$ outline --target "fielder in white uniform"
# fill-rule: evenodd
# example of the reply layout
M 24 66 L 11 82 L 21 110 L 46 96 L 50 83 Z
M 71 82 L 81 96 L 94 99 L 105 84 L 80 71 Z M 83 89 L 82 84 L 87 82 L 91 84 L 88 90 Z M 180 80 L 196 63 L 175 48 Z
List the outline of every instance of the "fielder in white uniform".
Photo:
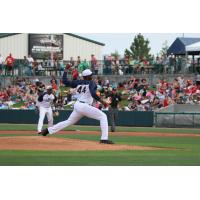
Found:
M 63 121 L 51 127 L 40 132 L 39 134 L 45 136 L 48 134 L 53 134 L 69 126 L 74 124 L 80 120 L 81 118 L 85 116 L 90 118 L 95 119 L 100 121 L 101 132 L 101 136 L 100 143 L 107 144 L 114 144 L 112 141 L 108 140 L 108 122 L 106 114 L 104 113 L 100 110 L 92 106 L 93 100 L 94 99 L 100 102 L 105 106 L 107 106 L 107 102 L 106 102 L 98 96 L 97 97 L 96 91 L 97 87 L 96 83 L 92 80 L 92 74 L 91 70 L 87 69 L 82 72 L 83 80 L 77 80 L 69 81 L 67 78 L 67 73 L 66 69 L 63 75 L 63 81 L 64 85 L 69 87 L 76 88 L 77 92 L 77 100 L 75 104 L 74 105 L 74 110 L 66 121 Z
M 37 106 L 39 111 L 39 116 L 38 127 L 37 129 L 39 134 L 42 130 L 43 124 L 45 116 L 46 115 L 47 115 L 48 123 L 48 127 L 52 127 L 53 125 L 53 116 L 52 107 L 51 107 L 54 101 L 55 103 L 56 99 L 55 95 L 52 94 L 52 87 L 50 86 L 47 87 L 47 92 L 45 92 L 38 97 L 38 100 L 36 106 Z

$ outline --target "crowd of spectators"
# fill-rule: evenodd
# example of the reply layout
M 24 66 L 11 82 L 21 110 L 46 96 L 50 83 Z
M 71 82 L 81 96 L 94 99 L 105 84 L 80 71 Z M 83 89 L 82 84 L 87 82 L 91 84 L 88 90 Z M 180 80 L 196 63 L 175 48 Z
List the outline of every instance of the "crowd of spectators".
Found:
M 132 56 L 126 56 L 122 57 L 116 56 L 105 56 L 104 58 L 104 62 L 103 73 L 108 75 L 110 74 L 117 75 L 121 75 L 132 74 L 130 75 L 139 74 L 147 74 L 151 73 L 158 74 L 166 73 L 170 74 L 179 73 L 183 73 L 196 72 L 200 73 L 200 58 L 198 58 L 193 60 L 193 59 L 189 57 L 186 60 L 185 56 L 180 56 L 170 55 L 168 56 L 153 56 L 147 59 L 147 58 L 134 59 Z
M 71 75 L 74 80 L 78 79 L 82 71 L 88 68 L 92 70 L 93 74 L 97 75 L 96 82 L 98 86 L 98 93 L 105 98 L 107 98 L 114 88 L 121 95 L 120 110 L 130 110 L 145 111 L 156 110 L 174 104 L 199 104 L 200 100 L 200 75 L 197 75 L 196 79 L 192 80 L 186 80 L 180 76 L 176 78 L 171 82 L 164 80 L 160 80 L 154 85 L 150 85 L 147 79 L 144 78 L 140 79 L 135 77 L 134 74 L 140 74 L 150 73 L 152 69 L 154 73 L 176 73 L 181 71 L 183 65 L 187 67 L 184 68 L 187 72 L 193 64 L 191 60 L 180 57 L 176 57 L 172 55 L 168 56 L 152 57 L 149 59 L 143 58 L 138 60 L 128 56 L 121 58 L 118 56 L 109 56 L 105 57 L 103 62 L 104 64 L 103 73 L 117 75 L 132 74 L 131 79 L 118 84 L 115 82 L 111 82 L 107 79 L 98 77 L 100 66 L 100 62 L 96 59 L 95 55 L 91 55 L 90 62 L 85 59 L 82 60 L 79 55 L 75 60 L 72 56 L 68 62 L 57 60 L 44 60 L 40 62 L 33 59 L 30 54 L 21 61 L 23 74 L 30 76 L 37 76 L 42 75 L 46 68 L 52 68 L 55 72 L 49 84 L 51 84 L 54 91 L 58 98 L 57 107 L 62 110 L 66 105 L 73 106 L 73 103 L 76 99 L 76 91 L 63 89 L 62 82 L 60 82 L 54 77 L 61 76 L 65 68 L 68 70 L 68 74 Z M 35 109 L 35 104 L 38 94 L 45 90 L 45 84 L 41 82 L 37 79 L 31 82 L 28 78 L 20 78 L 16 77 L 12 85 L 0 89 L 0 108 L 2 109 L 6 108 Z M 5 59 L 0 55 L 0 76 L 5 68 L 5 75 L 13 75 L 15 59 L 10 53 Z M 95 106 L 101 109 L 102 108 L 100 104 L 96 103 Z M 196 60 L 197 64 L 200 62 L 200 58 Z
M 71 106 L 71 101 L 75 100 L 75 97 L 72 96 L 73 90 L 66 90 L 62 89 L 62 81 L 58 81 L 54 76 L 52 76 L 50 82 L 46 84 L 45 84 L 37 79 L 36 79 L 32 81 L 31 82 L 29 78 L 24 78 L 16 77 L 12 83 L 12 84 L 5 88 L 0 88 L 0 109 L 25 109 L 34 110 L 36 107 L 36 102 L 38 97 L 41 93 L 45 92 L 46 88 L 47 85 L 51 85 L 54 93 L 57 97 L 57 103 L 56 105 L 58 109 L 64 109 L 64 106 L 67 106 L 69 102 Z
M 41 76 L 50 75 L 61 76 L 65 68 L 72 70 L 70 71 L 76 70 L 79 74 L 85 69 L 90 68 L 95 75 L 103 74 L 108 75 L 122 75 L 147 74 L 152 73 L 157 74 L 167 73 L 170 74 L 196 72 L 200 73 L 200 57 L 194 60 L 189 57 L 186 60 L 185 56 L 176 56 L 172 55 L 166 56 L 157 56 L 155 57 L 135 59 L 131 56 L 126 56 L 122 57 L 118 56 L 105 56 L 103 60 L 97 60 L 94 54 L 92 54 L 90 60 L 83 59 L 79 56 L 76 58 L 71 57 L 69 61 L 60 60 L 56 59 L 52 60 L 38 60 L 34 59 L 31 55 L 26 56 L 21 60 L 15 59 L 10 53 L 5 59 L 0 55 L 0 76 L 3 72 L 6 75 L 14 75 L 37 76 Z
M 113 89 L 117 90 L 122 100 L 119 105 L 119 109 L 129 111 L 145 111 L 158 110 L 173 104 L 200 104 L 200 75 L 198 75 L 192 80 L 186 80 L 181 76 L 176 78 L 171 82 L 164 79 L 160 80 L 154 85 L 149 85 L 147 78 L 139 79 L 133 76 L 128 80 L 121 83 L 111 82 L 105 78 L 103 79 L 99 77 L 95 80 L 97 84 L 98 92 L 102 97 L 107 98 Z M 38 95 L 45 90 L 45 84 L 41 82 L 37 79 L 31 82 L 28 78 L 17 78 L 14 80 L 13 84 L 5 88 L 0 88 L 0 108 L 3 109 L 11 108 L 14 109 L 35 109 L 35 103 Z M 57 107 L 60 109 L 71 108 L 76 99 L 76 91 L 73 89 L 66 88 L 62 86 L 62 81 L 58 81 L 53 75 L 50 82 L 47 85 L 51 84 L 55 94 L 58 98 Z M 102 106 L 97 102 L 93 105 L 102 110 Z
M 123 89 L 122 94 L 127 94 L 128 106 L 124 106 L 126 110 L 132 110 L 143 111 L 158 110 L 164 107 L 174 104 L 200 104 L 200 79 L 198 76 L 196 80 L 186 80 L 182 77 L 178 77 L 173 80 L 173 82 L 168 82 L 165 80 L 160 80 L 154 85 L 149 85 L 146 79 L 141 79 L 141 80 L 133 78 L 129 82 L 125 82 L 120 86 L 125 89 Z
M 91 55 L 91 59 L 88 61 L 85 59 L 82 60 L 79 55 L 76 60 L 72 56 L 69 61 L 59 60 L 55 58 L 56 59 L 41 60 L 35 59 L 29 54 L 28 56 L 24 56 L 24 58 L 20 60 L 18 59 L 14 59 L 14 58 L 11 53 L 5 59 L 0 55 L 0 75 L 3 75 L 2 74 L 7 76 L 12 75 L 34 76 L 42 76 L 47 75 L 46 72 L 50 72 L 50 74 L 53 74 L 57 76 L 62 76 L 62 74 L 65 68 L 70 69 L 71 69 L 71 71 L 75 70 L 79 73 L 88 68 L 92 70 L 94 74 L 98 74 L 99 70 L 100 62 L 99 64 L 94 54 Z
M 19 107 L 22 109 L 35 109 L 35 104 L 34 104 L 37 94 L 36 85 L 31 83 L 28 79 L 21 79 L 17 78 L 12 86 L 11 85 L 5 88 L 1 88 L 0 91 L 0 109 L 8 109 L 13 108 L 14 110 L 15 106 L 13 106 L 23 102 L 23 104 Z

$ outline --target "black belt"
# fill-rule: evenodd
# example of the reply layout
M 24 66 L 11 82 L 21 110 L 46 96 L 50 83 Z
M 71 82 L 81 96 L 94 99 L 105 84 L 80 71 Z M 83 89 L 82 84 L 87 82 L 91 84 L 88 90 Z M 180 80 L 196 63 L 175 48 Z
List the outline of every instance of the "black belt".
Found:
M 92 105 L 83 101 L 77 101 L 81 103 L 85 103 L 89 105 Z
M 87 102 L 79 101 L 81 103 L 85 103 Z

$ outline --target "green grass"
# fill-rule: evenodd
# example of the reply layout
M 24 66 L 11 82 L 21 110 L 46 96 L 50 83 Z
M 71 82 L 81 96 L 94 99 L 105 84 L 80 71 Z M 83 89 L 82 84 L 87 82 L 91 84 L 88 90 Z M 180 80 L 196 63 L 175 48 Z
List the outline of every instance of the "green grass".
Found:
M 0 165 L 5 166 L 16 166 L 20 165 L 27 166 L 75 166 L 136 166 L 178 166 L 199 166 L 200 162 L 200 153 L 196 151 L 192 153 L 189 151 L 90 151 L 86 152 L 82 151 L 78 152 L 62 151 L 16 151 L 0 151 Z
M 190 129 L 172 128 L 163 128 L 145 127 L 117 127 L 117 131 L 124 132 L 122 131 L 129 132 L 148 132 L 167 133 L 193 133 L 200 134 L 200 129 Z M 34 132 L 37 128 L 37 125 L 35 124 L 0 124 L 0 130 L 34 130 Z M 73 130 L 90 131 L 100 131 L 100 130 L 99 126 L 81 126 L 75 125 L 67 128 L 64 130 Z
M 11 107 L 16 108 L 22 108 L 20 107 L 24 106 L 24 102 L 22 101 L 17 103 L 16 103 Z
M 200 166 L 200 138 L 196 137 L 158 137 L 126 136 L 122 136 L 112 135 L 110 138 L 118 144 L 123 144 L 144 146 L 163 147 L 168 147 L 177 148 L 172 150 L 136 151 L 60 151 L 24 151 L 18 150 L 14 151 L 8 150 L 0 150 L 0 165 L 3 166 L 65 166 L 115 166 Z M 118 127 L 118 130 L 123 131 L 141 132 L 182 133 L 199 133 L 200 131 L 196 129 L 173 129 L 139 128 Z M 94 141 L 99 140 L 99 135 L 81 134 L 56 134 L 49 137 L 69 138 Z M 14 125 L 0 124 L 0 130 L 35 130 L 36 125 Z M 99 130 L 99 127 L 91 127 L 71 126 L 69 130 Z M 11 136 L 11 134 L 0 134 L 0 137 Z M 17 135 L 27 135 L 25 134 L 14 134 Z M 30 136 L 34 134 L 26 134 Z
M 110 136 L 110 139 L 114 141 L 118 144 L 126 144 L 131 145 L 146 146 L 172 148 L 176 148 L 179 150 L 200 150 L 200 139 L 198 140 L 194 138 L 182 137 L 147 137 L 119 136 Z M 66 138 L 75 139 L 88 140 L 95 141 L 99 140 L 99 136 L 94 135 L 76 134 L 69 134 L 63 135 L 56 134 L 58 135 L 49 136 L 52 137 Z

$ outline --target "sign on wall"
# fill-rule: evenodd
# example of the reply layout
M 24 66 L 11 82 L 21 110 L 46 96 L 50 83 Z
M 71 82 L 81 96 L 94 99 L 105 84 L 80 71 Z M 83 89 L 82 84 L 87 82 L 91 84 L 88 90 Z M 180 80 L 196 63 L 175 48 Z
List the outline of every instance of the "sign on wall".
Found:
M 46 59 L 44 60 L 53 59 L 59 59 L 59 60 L 63 59 L 63 35 L 51 34 L 29 34 L 29 54 L 31 54 L 34 59 Z

